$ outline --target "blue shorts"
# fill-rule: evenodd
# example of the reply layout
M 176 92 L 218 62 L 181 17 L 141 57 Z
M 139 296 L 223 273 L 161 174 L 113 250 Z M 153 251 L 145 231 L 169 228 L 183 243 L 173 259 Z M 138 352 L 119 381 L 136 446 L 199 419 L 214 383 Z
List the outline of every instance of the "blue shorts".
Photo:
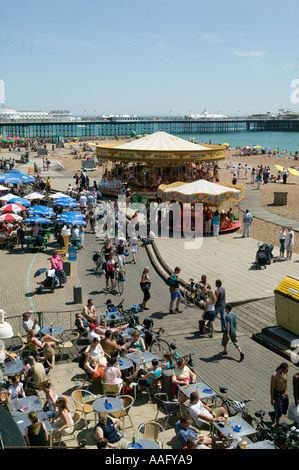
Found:
M 181 292 L 179 291 L 177 292 L 171 293 L 171 300 L 174 300 L 178 298 L 179 297 L 181 297 Z

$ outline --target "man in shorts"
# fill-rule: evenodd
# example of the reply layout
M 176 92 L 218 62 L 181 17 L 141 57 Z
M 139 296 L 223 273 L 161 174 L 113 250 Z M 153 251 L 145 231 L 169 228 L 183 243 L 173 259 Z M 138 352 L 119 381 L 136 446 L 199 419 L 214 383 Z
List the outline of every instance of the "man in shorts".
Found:
M 181 301 L 181 294 L 179 286 L 179 277 L 178 277 L 181 271 L 181 267 L 176 267 L 173 274 L 171 276 L 174 280 L 175 281 L 175 285 L 174 286 L 170 286 L 170 295 L 171 297 L 169 309 L 169 314 L 173 314 L 182 313 L 182 310 L 178 309 Z M 175 310 L 173 310 L 173 306 L 176 301 L 176 306 Z
M 274 408 L 274 417 L 272 412 L 270 412 L 270 417 L 275 419 L 276 425 L 279 425 L 280 419 L 282 416 L 282 414 L 286 415 L 288 410 L 289 402 L 289 398 L 287 394 L 288 379 L 287 376 L 289 370 L 289 366 L 286 362 L 282 362 L 277 368 L 271 377 L 270 391 L 271 403 Z
M 113 253 L 110 253 L 108 258 L 109 259 L 105 261 L 104 272 L 106 279 L 106 289 L 110 288 L 109 287 L 109 278 L 111 281 L 111 287 L 114 291 L 115 285 L 115 280 L 114 282 L 115 276 L 115 270 L 117 269 L 118 265 L 114 258 Z
M 237 318 L 236 314 L 232 311 L 232 306 L 229 304 L 227 304 L 225 310 L 225 319 L 226 321 L 225 330 L 223 334 L 222 343 L 223 349 L 220 353 L 221 356 L 227 355 L 227 345 L 229 340 L 231 340 L 234 345 L 239 352 L 240 354 L 240 361 L 241 363 L 244 359 L 244 353 L 242 352 L 237 340 L 236 332 Z
M 192 417 L 197 428 L 201 428 L 204 423 L 219 422 L 223 420 L 224 416 L 227 412 L 225 408 L 223 407 L 216 408 L 213 410 L 207 405 L 200 400 L 198 392 L 192 391 L 190 395 L 190 399 L 188 407 L 189 412 Z

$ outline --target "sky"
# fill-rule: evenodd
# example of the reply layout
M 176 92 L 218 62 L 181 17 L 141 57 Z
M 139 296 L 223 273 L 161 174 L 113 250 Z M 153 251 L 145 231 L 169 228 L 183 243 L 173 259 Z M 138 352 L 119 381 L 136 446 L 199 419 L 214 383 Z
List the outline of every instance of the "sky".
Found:
M 201 112 L 205 109 L 210 113 L 219 113 L 230 116 L 245 116 L 255 113 L 277 113 L 278 109 L 290 109 L 299 113 L 299 65 L 298 30 L 299 2 L 295 0 L 179 0 L 53 0 L 49 2 L 33 0 L 6 2 L 0 2 L 0 85 L 6 106 L 18 110 L 69 110 L 75 115 L 125 114 L 181 116 Z

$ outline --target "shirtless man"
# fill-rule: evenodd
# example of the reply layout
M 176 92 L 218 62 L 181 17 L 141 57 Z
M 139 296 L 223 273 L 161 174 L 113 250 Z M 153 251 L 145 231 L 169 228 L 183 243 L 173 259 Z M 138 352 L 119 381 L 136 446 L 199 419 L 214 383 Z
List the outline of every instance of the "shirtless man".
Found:
M 94 308 L 94 303 L 92 299 L 88 299 L 87 304 L 84 308 L 83 310 L 83 314 L 86 320 L 89 322 L 95 323 L 97 318 L 97 311 L 95 307 Z
M 282 415 L 287 413 L 288 406 L 289 400 L 288 402 L 287 387 L 287 376 L 289 368 L 288 363 L 282 363 L 276 370 L 273 374 L 271 378 L 270 395 L 271 399 L 271 403 L 274 407 L 274 414 L 276 422 L 276 425 L 278 425 Z

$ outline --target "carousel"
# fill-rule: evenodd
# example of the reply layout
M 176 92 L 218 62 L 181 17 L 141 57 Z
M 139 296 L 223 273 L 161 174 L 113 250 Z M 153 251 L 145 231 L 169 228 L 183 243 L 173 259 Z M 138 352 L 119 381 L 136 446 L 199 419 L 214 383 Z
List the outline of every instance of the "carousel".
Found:
M 103 162 L 103 177 L 99 187 L 103 195 L 116 196 L 120 193 L 120 186 L 130 187 L 130 192 L 144 197 L 155 198 L 158 187 L 162 184 L 171 184 L 176 181 L 195 181 L 202 178 L 215 179 L 215 173 L 218 167 L 217 161 L 226 158 L 226 150 L 224 146 L 200 145 L 160 131 L 123 144 L 101 145 L 96 146 L 97 158 Z
M 211 235 L 212 227 L 207 225 L 207 219 L 212 220 L 214 212 L 218 211 L 220 220 L 219 233 L 228 233 L 238 230 L 241 225 L 240 221 L 233 211 L 233 206 L 245 197 L 245 187 L 242 185 L 233 185 L 230 183 L 214 183 L 204 180 L 199 180 L 189 183 L 178 182 L 168 185 L 160 185 L 157 191 L 158 201 L 165 202 L 169 205 L 172 203 L 179 203 L 181 207 L 181 216 L 180 227 L 184 226 L 184 217 L 183 203 L 191 204 L 191 223 L 190 227 L 191 231 L 199 231 L 202 227 L 204 235 Z M 200 216 L 196 216 L 195 203 L 203 203 L 203 211 L 200 212 Z M 185 223 L 185 227 L 189 224 Z

